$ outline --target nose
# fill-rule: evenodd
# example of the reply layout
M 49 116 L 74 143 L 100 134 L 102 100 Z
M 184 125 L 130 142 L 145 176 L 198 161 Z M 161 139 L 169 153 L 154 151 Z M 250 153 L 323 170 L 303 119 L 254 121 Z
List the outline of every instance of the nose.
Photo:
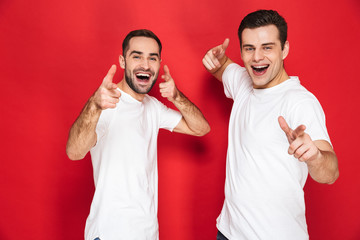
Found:
M 149 62 L 148 59 L 143 59 L 141 63 L 141 67 L 145 69 L 146 70 L 148 70 L 150 65 L 149 66 Z
M 263 49 L 256 49 L 254 53 L 253 58 L 254 62 L 258 62 L 264 59 L 264 54 L 262 50 Z

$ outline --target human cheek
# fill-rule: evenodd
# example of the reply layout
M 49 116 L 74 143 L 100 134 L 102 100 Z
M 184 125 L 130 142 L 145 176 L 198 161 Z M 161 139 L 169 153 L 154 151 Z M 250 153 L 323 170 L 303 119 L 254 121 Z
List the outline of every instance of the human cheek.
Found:
M 245 68 L 251 68 L 251 62 L 250 58 L 246 57 L 243 57 L 243 61 Z
M 242 54 L 242 58 L 245 65 L 245 63 L 249 63 L 251 62 L 253 58 L 253 54 L 249 53 L 250 52 L 243 51 Z
M 159 72 L 160 68 L 160 63 L 155 63 L 151 65 L 151 68 L 154 74 L 155 72 L 156 76 Z

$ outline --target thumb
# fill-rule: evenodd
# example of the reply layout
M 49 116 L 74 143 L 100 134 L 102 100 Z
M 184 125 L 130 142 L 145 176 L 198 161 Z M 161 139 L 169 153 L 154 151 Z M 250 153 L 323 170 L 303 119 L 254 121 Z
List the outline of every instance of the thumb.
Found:
M 164 75 L 162 77 L 166 83 L 168 81 L 171 79 L 170 71 L 167 65 L 164 65 Z
M 293 136 L 296 137 L 303 135 L 306 129 L 306 126 L 305 125 L 301 125 L 297 127 L 293 132 Z
M 164 65 L 164 72 L 166 75 L 170 75 L 170 71 L 167 65 Z
M 117 87 L 115 83 L 113 83 L 113 78 L 116 72 L 116 65 L 112 65 L 104 79 L 102 84 L 103 84 L 105 88 L 109 89 L 113 89 Z

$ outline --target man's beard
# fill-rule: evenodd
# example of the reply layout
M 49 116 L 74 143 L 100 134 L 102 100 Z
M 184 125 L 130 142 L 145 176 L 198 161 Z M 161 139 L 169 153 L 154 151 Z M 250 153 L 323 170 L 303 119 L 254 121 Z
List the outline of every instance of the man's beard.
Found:
M 147 94 L 152 88 L 156 82 L 158 73 L 155 75 L 153 74 L 155 73 L 151 72 L 151 76 L 155 76 L 153 78 L 153 82 L 151 84 L 147 89 L 143 89 L 138 87 L 134 84 L 135 80 L 130 76 L 133 76 L 130 71 L 126 70 L 125 71 L 125 78 L 127 83 L 131 89 L 135 92 L 139 94 Z M 141 70 L 143 69 L 136 69 L 136 71 Z M 150 72 L 148 71 L 142 71 L 145 72 Z M 151 80 L 152 79 L 148 80 L 151 81 Z M 134 71 L 135 73 L 135 70 Z

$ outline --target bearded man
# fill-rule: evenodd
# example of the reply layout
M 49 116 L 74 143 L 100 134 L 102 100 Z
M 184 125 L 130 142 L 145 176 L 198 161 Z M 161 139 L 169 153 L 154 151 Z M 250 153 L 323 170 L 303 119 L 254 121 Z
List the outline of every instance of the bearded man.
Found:
M 120 66 L 124 71 L 124 76 L 118 84 L 113 83 L 113 78 L 116 71 L 116 65 L 112 66 L 100 86 L 90 98 L 70 130 L 66 151 L 69 158 L 73 160 L 83 159 L 90 150 L 92 161 L 95 186 L 95 191 L 89 215 L 86 222 L 85 233 L 85 240 L 104 239 L 158 239 L 157 201 L 158 187 L 157 160 L 157 140 L 158 132 L 161 128 L 180 133 L 198 136 L 203 136 L 210 131 L 209 124 L 199 109 L 178 90 L 167 66 L 164 66 L 163 82 L 159 86 L 162 97 L 167 98 L 179 111 L 168 108 L 155 98 L 148 95 L 157 78 L 160 69 L 162 44 L 158 38 L 152 31 L 142 29 L 130 32 L 123 41 L 123 54 L 120 58 Z

